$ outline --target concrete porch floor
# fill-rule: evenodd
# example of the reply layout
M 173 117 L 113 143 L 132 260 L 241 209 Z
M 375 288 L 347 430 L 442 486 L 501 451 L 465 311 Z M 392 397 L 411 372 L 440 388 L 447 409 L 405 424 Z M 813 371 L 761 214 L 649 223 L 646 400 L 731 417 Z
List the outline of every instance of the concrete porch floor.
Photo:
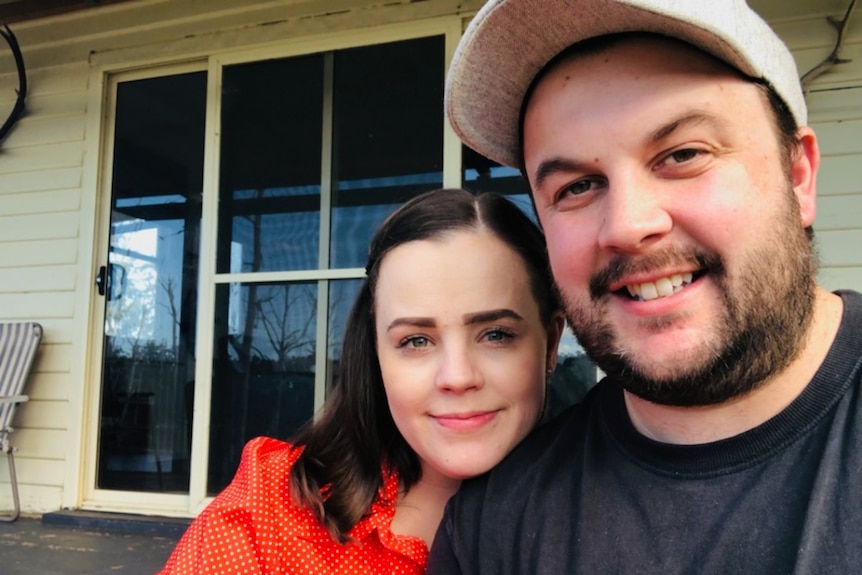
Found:
M 74 512 L 55 512 L 39 517 L 23 516 L 13 523 L 0 523 L 0 572 L 4 575 L 89 575 L 115 574 L 124 575 L 153 575 L 163 566 L 171 551 L 189 523 L 186 519 L 154 518 L 102 513 Z

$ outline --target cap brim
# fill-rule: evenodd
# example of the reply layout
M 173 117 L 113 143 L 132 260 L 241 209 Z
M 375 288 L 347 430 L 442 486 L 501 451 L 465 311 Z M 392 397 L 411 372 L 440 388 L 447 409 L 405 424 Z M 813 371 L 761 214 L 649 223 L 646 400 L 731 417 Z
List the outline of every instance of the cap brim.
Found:
M 777 42 L 785 52 L 785 47 L 772 31 L 743 1 L 719 0 L 722 6 L 716 9 L 703 3 L 685 0 L 493 0 L 482 8 L 467 28 L 456 51 L 446 82 L 445 109 L 452 127 L 465 144 L 487 157 L 504 165 L 518 167 L 520 162 L 518 121 L 524 96 L 533 79 L 552 58 L 571 45 L 593 37 L 622 32 L 648 32 L 666 35 L 690 43 L 719 58 L 749 76 L 762 77 L 761 70 L 750 59 L 752 41 L 757 41 L 766 58 L 775 50 L 775 46 L 762 45 Z M 791 103 L 791 109 L 799 122 L 798 112 Z

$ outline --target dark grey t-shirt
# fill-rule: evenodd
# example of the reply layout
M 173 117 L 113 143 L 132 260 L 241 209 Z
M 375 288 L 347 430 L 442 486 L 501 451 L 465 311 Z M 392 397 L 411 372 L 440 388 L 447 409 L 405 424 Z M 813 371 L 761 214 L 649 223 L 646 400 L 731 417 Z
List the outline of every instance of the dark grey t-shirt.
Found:
M 703 445 L 679 446 L 652 441 L 639 434 L 628 419 L 619 383 L 606 378 L 582 402 L 530 436 L 491 473 L 466 483 L 449 504 L 431 552 L 428 574 L 516 574 L 613 573 L 624 574 L 839 574 L 862 573 L 862 320 L 862 294 L 839 291 L 844 301 L 843 323 L 827 357 L 806 390 L 782 412 L 759 427 L 733 438 Z

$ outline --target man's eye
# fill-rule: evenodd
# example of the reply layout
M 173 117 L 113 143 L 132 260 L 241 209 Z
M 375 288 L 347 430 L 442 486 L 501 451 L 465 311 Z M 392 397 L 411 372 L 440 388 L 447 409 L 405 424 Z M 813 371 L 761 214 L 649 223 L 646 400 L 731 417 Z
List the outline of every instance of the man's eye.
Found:
M 597 186 L 597 181 L 593 179 L 582 179 L 565 186 L 561 191 L 561 196 L 568 195 L 573 195 L 575 196 L 583 194 L 592 190 Z
M 675 164 L 683 163 L 691 160 L 697 157 L 701 153 L 700 150 L 694 149 L 683 149 L 672 152 L 668 155 L 664 163 Z

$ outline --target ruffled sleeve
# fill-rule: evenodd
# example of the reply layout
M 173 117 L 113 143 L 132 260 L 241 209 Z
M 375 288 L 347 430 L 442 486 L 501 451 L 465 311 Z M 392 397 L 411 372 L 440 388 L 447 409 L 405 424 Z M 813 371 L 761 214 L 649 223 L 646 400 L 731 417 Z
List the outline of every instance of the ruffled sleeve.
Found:
M 199 575 L 232 573 L 253 574 L 266 574 L 280 572 L 277 559 L 281 552 L 282 543 L 279 539 L 281 515 L 286 511 L 285 506 L 290 504 L 287 479 L 290 468 L 300 453 L 285 442 L 267 438 L 258 438 L 249 442 L 244 448 L 240 465 L 230 485 L 215 498 L 192 523 L 178 544 L 161 573 L 165 575 L 195 574 Z

